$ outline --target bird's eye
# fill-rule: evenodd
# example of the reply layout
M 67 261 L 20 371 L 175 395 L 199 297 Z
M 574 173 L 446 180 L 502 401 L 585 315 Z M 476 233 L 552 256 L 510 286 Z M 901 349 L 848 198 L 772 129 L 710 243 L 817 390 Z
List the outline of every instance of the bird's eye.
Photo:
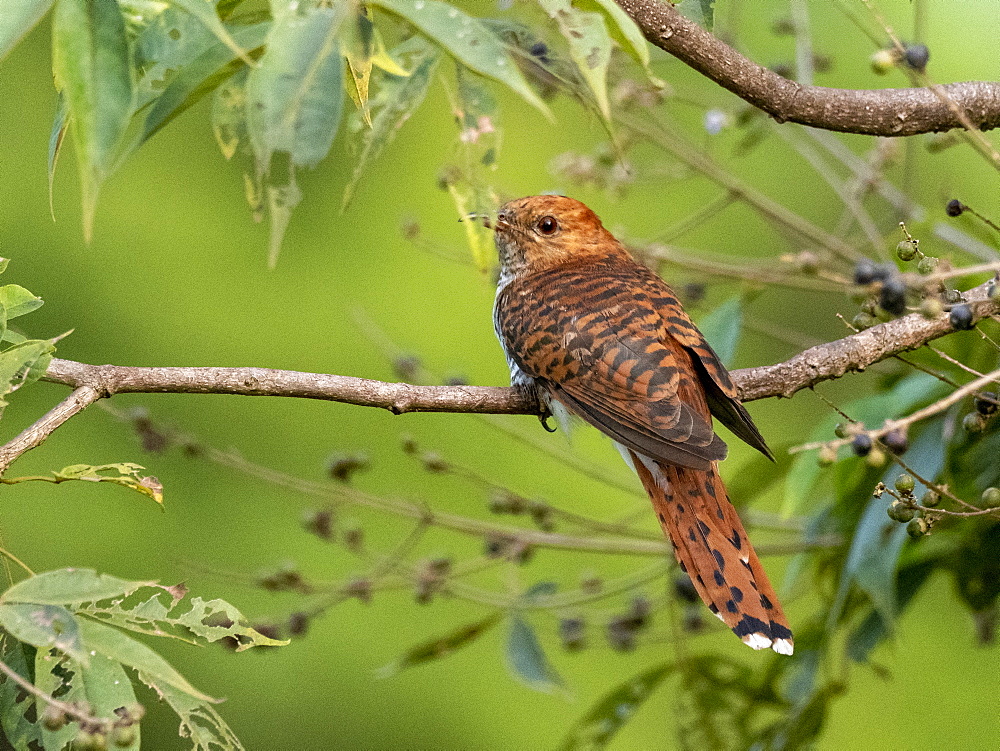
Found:
M 539 232 L 544 235 L 553 235 L 559 228 L 557 220 L 551 216 L 544 216 L 535 224 Z

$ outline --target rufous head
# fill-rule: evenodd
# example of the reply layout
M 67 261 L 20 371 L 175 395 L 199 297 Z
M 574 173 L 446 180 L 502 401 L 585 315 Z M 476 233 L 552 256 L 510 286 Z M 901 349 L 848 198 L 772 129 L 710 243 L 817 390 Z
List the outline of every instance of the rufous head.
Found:
M 604 256 L 626 252 L 619 243 L 603 226 L 597 215 L 581 202 L 564 196 L 540 195 L 511 200 L 499 208 L 495 225 L 495 240 L 503 273 L 509 275 L 538 271 L 588 256 Z

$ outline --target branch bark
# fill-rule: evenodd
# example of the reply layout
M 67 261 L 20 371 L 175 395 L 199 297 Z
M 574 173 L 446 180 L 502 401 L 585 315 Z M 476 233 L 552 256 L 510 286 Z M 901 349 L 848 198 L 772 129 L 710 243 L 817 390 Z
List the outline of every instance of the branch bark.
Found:
M 534 397 L 509 387 L 455 386 L 426 386 L 378 381 L 353 377 L 256 368 L 194 367 L 135 367 L 108 365 L 96 366 L 54 358 L 43 380 L 73 387 L 94 389 L 101 398 L 123 393 L 187 393 L 310 398 L 385 409 L 397 415 L 409 412 L 442 412 L 496 414 L 538 414 L 539 407 Z M 921 346 L 953 331 L 947 313 L 930 320 L 916 312 L 832 342 L 812 347 L 782 363 L 732 371 L 732 377 L 744 402 L 770 397 L 790 397 L 799 390 L 865 368 L 881 360 Z M 1000 304 L 987 299 L 985 283 L 965 294 L 976 321 L 1000 312 Z
M 834 131 L 889 137 L 944 131 L 963 127 L 959 114 L 964 112 L 970 122 L 982 131 L 1000 126 L 1000 82 L 964 82 L 935 87 L 944 98 L 927 88 L 854 90 L 802 85 L 778 75 L 747 58 L 680 13 L 668 2 L 661 0 L 615 0 L 637 24 L 649 41 L 780 122 L 791 122 Z M 957 106 L 957 112 L 949 106 L 948 99 Z

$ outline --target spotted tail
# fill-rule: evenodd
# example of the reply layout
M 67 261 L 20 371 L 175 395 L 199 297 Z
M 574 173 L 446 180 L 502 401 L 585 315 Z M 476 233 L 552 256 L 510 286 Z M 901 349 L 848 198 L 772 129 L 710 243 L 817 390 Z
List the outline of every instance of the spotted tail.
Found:
M 689 574 L 696 591 L 707 606 L 746 644 L 754 649 L 772 648 L 777 653 L 791 655 L 793 650 L 792 634 L 775 592 L 750 542 L 738 515 L 729 500 L 715 463 L 707 470 L 697 470 L 659 463 L 629 452 L 634 466 L 650 498 L 661 525 L 672 544 L 681 569 Z

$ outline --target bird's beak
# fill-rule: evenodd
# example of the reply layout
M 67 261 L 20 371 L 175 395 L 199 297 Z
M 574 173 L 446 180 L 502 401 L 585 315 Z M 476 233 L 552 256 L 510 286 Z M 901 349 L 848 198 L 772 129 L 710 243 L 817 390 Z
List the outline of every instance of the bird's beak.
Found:
M 463 217 L 458 218 L 460 222 L 465 220 L 474 221 L 481 220 L 485 228 L 494 229 L 494 223 L 499 224 L 499 220 L 494 221 L 490 214 L 472 212 Z

